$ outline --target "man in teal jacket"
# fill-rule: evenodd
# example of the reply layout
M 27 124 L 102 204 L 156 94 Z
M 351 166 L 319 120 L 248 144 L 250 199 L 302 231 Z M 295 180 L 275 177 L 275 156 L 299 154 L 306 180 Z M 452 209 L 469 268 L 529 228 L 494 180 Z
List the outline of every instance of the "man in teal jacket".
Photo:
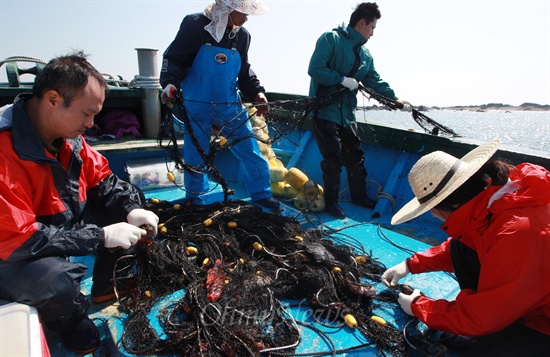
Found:
M 374 208 L 374 202 L 367 197 L 366 188 L 367 171 L 364 166 L 364 154 L 358 134 L 355 116 L 357 101 L 358 82 L 384 96 L 402 103 L 405 110 L 411 110 L 410 104 L 399 100 L 388 84 L 382 80 L 373 65 L 373 59 L 368 49 L 363 46 L 372 35 L 381 15 L 377 3 L 360 3 L 353 12 L 347 27 L 340 27 L 324 34 L 319 38 L 309 64 L 308 73 L 311 77 L 310 96 L 321 98 L 344 87 L 350 90 L 338 102 L 322 107 L 314 112 L 314 125 L 313 132 L 323 158 L 321 162 L 325 191 L 326 211 L 337 218 L 345 218 L 345 213 L 338 204 L 338 197 L 340 182 L 341 167 L 346 166 L 348 182 L 352 203 L 368 208 Z

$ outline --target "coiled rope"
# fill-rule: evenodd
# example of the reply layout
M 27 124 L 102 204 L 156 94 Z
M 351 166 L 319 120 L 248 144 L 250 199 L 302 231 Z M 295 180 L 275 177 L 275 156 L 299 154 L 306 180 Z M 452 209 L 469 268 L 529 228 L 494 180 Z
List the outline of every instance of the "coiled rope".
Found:
M 135 74 L 134 79 L 131 80 L 129 84 L 129 88 L 133 88 L 154 89 L 160 89 L 162 88 L 160 84 L 159 79 L 158 77 L 150 77 L 144 76 L 136 75 Z
M 37 58 L 25 56 L 10 56 L 12 57 L 8 57 L 0 62 L 0 66 L 1 66 L 6 63 L 11 62 L 31 62 L 44 64 L 48 63 L 43 60 Z
M 139 88 L 145 88 L 160 89 L 162 88 L 159 81 L 159 77 L 150 77 L 135 75 L 134 79 L 130 81 L 125 80 L 120 76 L 116 76 L 106 73 L 102 73 L 105 79 L 110 86 L 120 87 Z M 6 58 L 0 62 L 0 67 L 6 63 L 13 62 L 30 62 L 42 64 L 47 64 L 47 62 L 41 59 L 33 57 L 27 56 L 12 56 Z

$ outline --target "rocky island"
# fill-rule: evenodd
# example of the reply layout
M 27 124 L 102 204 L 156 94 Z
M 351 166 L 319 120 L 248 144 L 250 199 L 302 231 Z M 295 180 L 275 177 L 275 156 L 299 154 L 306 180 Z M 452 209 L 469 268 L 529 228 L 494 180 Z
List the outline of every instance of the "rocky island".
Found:
M 543 105 L 534 103 L 530 103 L 526 102 L 518 106 L 508 105 L 510 104 L 495 103 L 491 103 L 479 105 L 461 106 L 451 106 L 447 107 L 431 106 L 425 106 L 421 105 L 415 108 L 420 111 L 439 110 L 471 111 L 482 112 L 495 110 L 510 111 L 550 111 L 550 105 L 547 104 Z M 387 108 L 381 105 L 371 105 L 373 106 L 358 107 L 358 109 L 367 110 L 387 110 Z

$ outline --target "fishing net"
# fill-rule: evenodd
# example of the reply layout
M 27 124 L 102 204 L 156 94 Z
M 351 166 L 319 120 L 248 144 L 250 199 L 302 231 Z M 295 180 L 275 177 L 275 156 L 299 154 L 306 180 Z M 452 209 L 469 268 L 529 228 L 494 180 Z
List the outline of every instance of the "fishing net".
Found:
M 223 189 L 225 200 L 235 192 L 214 165 L 214 157 L 222 151 L 230 149 L 246 138 L 242 137 L 224 137 L 221 133 L 225 126 L 232 126 L 234 121 L 238 121 L 243 112 L 248 111 L 250 121 L 253 127 L 253 132 L 249 135 L 256 139 L 262 153 L 271 165 L 276 156 L 270 145 L 283 138 L 292 145 L 299 146 L 299 138 L 292 134 L 298 130 L 303 129 L 308 121 L 317 114 L 320 109 L 329 105 L 341 103 L 349 92 L 347 88 L 342 87 L 317 97 L 291 97 L 266 103 L 256 103 L 243 106 L 242 112 L 226 122 L 224 127 L 213 126 L 211 132 L 205 133 L 211 137 L 208 147 L 201 147 L 198 143 L 197 137 L 191 125 L 180 92 L 176 93 L 176 100 L 171 105 L 173 110 L 168 110 L 162 121 L 159 133 L 159 145 L 170 152 L 170 159 L 175 162 L 175 170 L 191 173 L 201 173 L 210 175 Z M 174 125 L 175 121 L 181 129 L 188 134 L 202 159 L 203 163 L 197 166 L 188 165 L 182 157 L 178 143 L 181 134 Z M 435 121 L 416 109 L 412 109 L 412 118 L 429 134 L 438 135 L 459 136 L 453 130 Z M 379 94 L 370 89 L 360 85 L 359 92 L 365 97 L 374 99 L 390 110 L 397 110 L 403 105 Z M 268 108 L 267 113 L 263 115 L 256 115 L 257 108 Z M 239 125 L 246 125 L 246 121 L 241 121 Z M 305 207 L 313 206 L 310 201 Z M 272 190 L 276 192 L 276 187 L 272 186 Z M 211 103 L 215 105 L 228 103 Z
M 430 118 L 425 114 L 421 112 L 416 108 L 412 108 L 412 117 L 419 126 L 423 128 L 426 133 L 437 136 L 438 135 L 442 135 L 454 137 L 460 136 L 452 129 Z M 373 90 L 360 85 L 359 87 L 359 91 L 368 97 L 374 99 L 387 108 L 391 110 L 401 109 L 404 105 L 377 93 Z
M 209 174 L 223 187 L 224 201 L 208 205 L 178 204 L 152 199 L 145 206 L 160 217 L 159 235 L 140 248 L 135 256 L 125 258 L 124 267 L 131 261 L 130 277 L 118 277 L 130 289 L 127 297 L 119 300 L 129 313 L 121 341 L 127 352 L 138 355 L 169 354 L 192 356 L 256 356 L 262 355 L 305 356 L 335 355 L 356 348 L 373 345 L 382 355 L 405 356 L 411 345 L 426 355 L 440 355 L 435 345 L 421 335 L 414 340 L 414 333 L 402 331 L 379 319 L 372 319 L 376 307 L 385 304 L 397 308 L 397 295 L 393 293 L 377 293 L 372 285 L 378 284 L 385 267 L 358 242 L 345 242 L 321 227 L 304 229 L 295 218 L 269 212 L 249 203 L 228 199 L 234 192 L 214 164 L 215 155 L 234 146 L 245 138 L 221 136 L 223 128 L 212 126 L 209 147 L 201 147 L 190 123 L 180 95 L 162 122 L 159 138 L 160 147 L 166 148 L 178 171 Z M 294 134 L 322 107 L 342 101 L 348 90 L 343 88 L 317 98 L 290 98 L 266 103 L 256 103 L 256 107 L 267 105 L 270 111 L 260 119 L 252 106 L 245 106 L 254 128 L 253 133 L 268 161 L 275 157 L 270 145 L 283 138 L 299 147 L 299 139 Z M 321 328 L 342 329 L 347 325 L 361 332 L 367 342 L 341 350 Z M 190 137 L 203 161 L 202 165 L 190 166 L 182 157 L 178 143 L 181 133 L 176 130 L 175 123 L 179 124 Z M 327 342 L 328 350 L 297 354 L 296 349 L 302 338 L 302 329 L 314 331 Z M 296 319 L 291 312 L 296 308 L 309 310 L 308 319 Z M 316 185 L 302 185 L 311 192 L 321 195 Z M 305 204 L 306 213 L 313 205 Z
M 132 275 L 135 281 L 126 298 L 119 301 L 129 313 L 122 337 L 122 343 L 127 352 L 138 355 L 173 354 L 191 356 L 223 356 L 296 355 L 296 348 L 301 339 L 300 327 L 317 331 L 316 325 L 342 329 L 351 315 L 355 321 L 349 325 L 360 331 L 369 342 L 359 346 L 374 345 L 384 355 L 407 356 L 407 341 L 402 331 L 388 324 L 381 324 L 372 319 L 374 307 L 384 304 L 396 305 L 396 295 L 387 291 L 378 295 L 372 285 L 379 282 L 385 266 L 372 256 L 362 247 L 336 243 L 328 233 L 318 228 L 303 229 L 296 219 L 269 212 L 243 201 L 227 201 L 204 206 L 179 204 L 150 199 L 144 207 L 156 213 L 160 217 L 159 233 L 156 238 L 142 245 L 133 259 Z M 299 321 L 290 314 L 288 309 L 298 306 L 308 309 L 314 321 Z M 329 336 L 319 331 L 333 348 L 299 355 L 334 355 L 339 351 Z M 434 345 L 425 339 L 420 339 L 425 345 L 415 342 L 423 352 Z

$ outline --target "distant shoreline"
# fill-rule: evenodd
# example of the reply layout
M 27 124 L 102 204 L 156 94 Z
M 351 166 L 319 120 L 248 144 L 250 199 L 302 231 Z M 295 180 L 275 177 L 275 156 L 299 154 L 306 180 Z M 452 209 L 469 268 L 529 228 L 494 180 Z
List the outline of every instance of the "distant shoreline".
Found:
M 534 103 L 524 103 L 518 106 L 514 106 L 506 104 L 498 103 L 491 103 L 487 104 L 464 106 L 450 106 L 446 107 L 432 106 L 425 106 L 421 105 L 415 108 L 420 111 L 439 110 L 469 111 L 479 112 L 483 112 L 496 110 L 505 111 L 550 111 L 550 104 L 542 105 Z M 379 105 L 371 105 L 373 106 L 358 107 L 358 109 L 369 110 L 387 110 L 386 107 Z

